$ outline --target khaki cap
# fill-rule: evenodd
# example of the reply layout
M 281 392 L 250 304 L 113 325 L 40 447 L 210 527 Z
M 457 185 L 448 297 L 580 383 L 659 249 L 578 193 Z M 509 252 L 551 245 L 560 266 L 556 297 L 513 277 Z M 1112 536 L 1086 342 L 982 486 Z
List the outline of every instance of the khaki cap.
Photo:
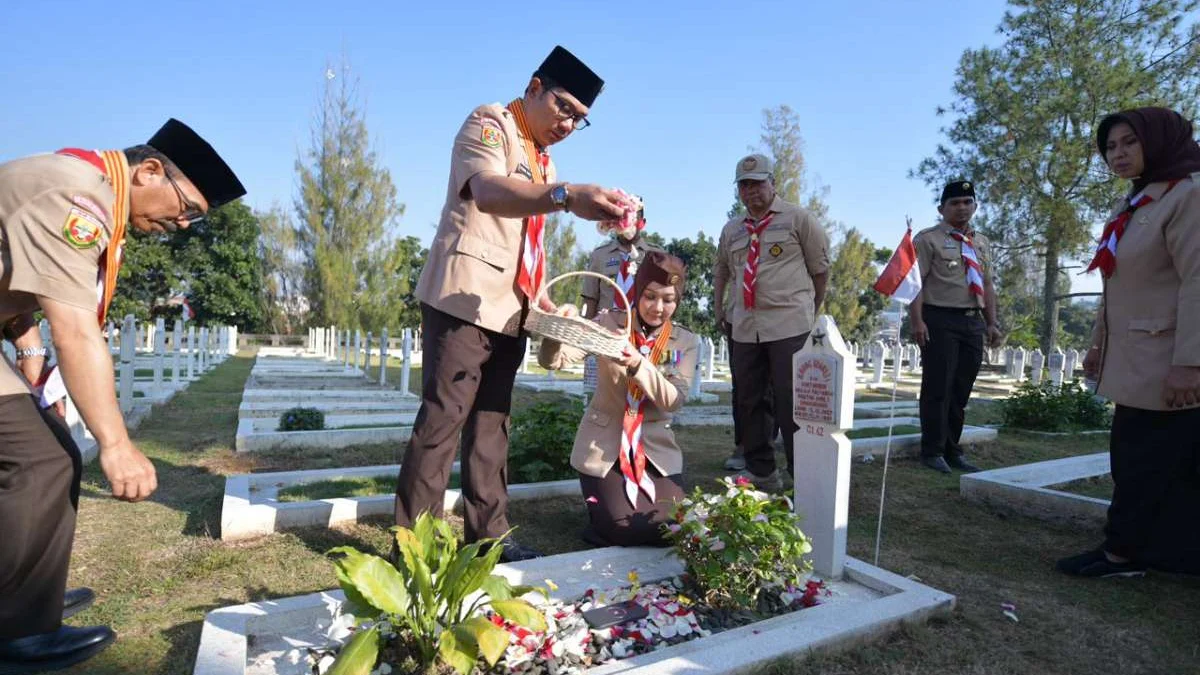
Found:
M 773 174 L 773 163 L 767 156 L 760 154 L 753 154 L 740 159 L 737 164 L 735 176 L 735 182 L 743 180 L 755 180 L 759 181 L 769 179 Z

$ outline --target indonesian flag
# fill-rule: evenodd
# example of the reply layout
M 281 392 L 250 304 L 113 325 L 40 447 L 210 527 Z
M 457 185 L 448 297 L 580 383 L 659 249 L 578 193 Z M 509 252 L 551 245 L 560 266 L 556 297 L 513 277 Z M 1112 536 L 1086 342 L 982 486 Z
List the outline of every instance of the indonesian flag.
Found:
M 922 281 L 915 248 L 912 242 L 911 226 L 909 227 L 900 244 L 872 288 L 893 299 L 905 304 L 911 303 L 922 290 Z
M 182 320 L 185 322 L 192 320 L 195 316 L 195 312 L 192 309 L 186 298 L 182 302 Z

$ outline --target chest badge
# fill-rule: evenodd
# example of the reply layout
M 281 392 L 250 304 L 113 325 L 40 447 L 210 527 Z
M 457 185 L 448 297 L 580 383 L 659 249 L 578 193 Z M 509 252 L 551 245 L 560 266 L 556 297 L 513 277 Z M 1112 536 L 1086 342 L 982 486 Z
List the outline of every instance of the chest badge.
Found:
M 778 244 L 775 244 L 769 249 L 769 253 L 774 257 L 778 257 L 783 251 L 782 247 Z

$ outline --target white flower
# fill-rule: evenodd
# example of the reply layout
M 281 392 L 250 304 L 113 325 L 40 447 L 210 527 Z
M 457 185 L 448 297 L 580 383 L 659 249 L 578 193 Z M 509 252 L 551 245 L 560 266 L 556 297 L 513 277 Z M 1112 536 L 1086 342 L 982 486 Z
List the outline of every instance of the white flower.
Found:
M 317 664 L 318 672 L 323 675 L 331 668 L 335 660 L 334 656 L 330 654 L 325 654 Z
M 751 520 L 754 522 L 762 522 L 764 523 L 769 521 L 768 517 L 764 514 L 761 513 L 757 515 Z
M 326 632 L 328 637 L 332 640 L 341 642 L 350 636 L 355 625 L 355 617 L 350 614 L 341 614 L 332 621 Z

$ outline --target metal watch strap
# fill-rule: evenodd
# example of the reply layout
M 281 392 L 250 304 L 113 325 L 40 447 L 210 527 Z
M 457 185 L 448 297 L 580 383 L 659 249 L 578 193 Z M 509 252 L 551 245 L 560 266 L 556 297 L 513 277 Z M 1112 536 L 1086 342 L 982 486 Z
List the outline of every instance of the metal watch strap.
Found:
M 48 349 L 44 347 L 39 347 L 37 348 L 24 348 L 16 350 L 16 359 L 19 360 L 26 358 L 37 357 L 45 357 L 48 353 Z

